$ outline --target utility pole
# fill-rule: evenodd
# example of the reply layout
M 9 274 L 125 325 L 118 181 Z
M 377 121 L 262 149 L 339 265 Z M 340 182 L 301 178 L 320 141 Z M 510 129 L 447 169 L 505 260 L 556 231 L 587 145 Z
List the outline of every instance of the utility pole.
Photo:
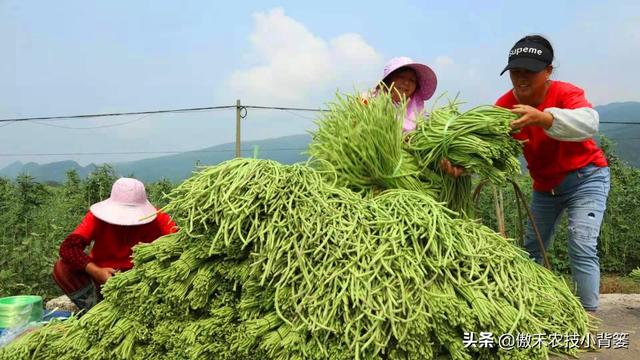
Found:
M 242 157 L 241 156 L 241 134 L 240 136 L 241 128 L 241 103 L 240 99 L 237 99 L 236 104 L 236 158 Z

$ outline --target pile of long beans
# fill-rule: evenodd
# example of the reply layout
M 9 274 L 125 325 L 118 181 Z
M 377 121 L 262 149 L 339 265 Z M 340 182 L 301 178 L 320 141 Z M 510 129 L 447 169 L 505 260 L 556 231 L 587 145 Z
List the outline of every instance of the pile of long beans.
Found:
M 26 336 L 0 350 L 0 359 L 431 359 L 441 355 L 456 359 L 487 358 L 544 359 L 552 352 L 576 353 L 575 348 L 552 348 L 547 345 L 509 350 L 497 347 L 463 347 L 464 333 L 523 334 L 566 334 L 587 335 L 590 329 L 588 316 L 563 280 L 529 260 L 524 252 L 480 223 L 456 217 L 455 213 L 421 191 L 391 189 L 369 198 L 325 180 L 327 174 L 302 165 L 285 166 L 269 160 L 237 159 L 204 169 L 187 180 L 169 194 L 171 201 L 165 209 L 179 225 L 180 231 L 134 248 L 134 269 L 111 278 L 102 290 L 106 299 L 80 318 L 62 325 L 56 323 Z

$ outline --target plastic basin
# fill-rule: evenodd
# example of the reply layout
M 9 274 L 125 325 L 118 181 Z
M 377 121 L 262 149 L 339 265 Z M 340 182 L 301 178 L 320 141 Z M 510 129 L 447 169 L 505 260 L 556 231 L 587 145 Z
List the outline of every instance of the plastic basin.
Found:
M 10 328 L 28 323 L 34 321 L 38 322 L 42 320 L 43 312 L 42 297 L 31 295 L 19 295 L 8 297 L 0 298 L 0 328 Z

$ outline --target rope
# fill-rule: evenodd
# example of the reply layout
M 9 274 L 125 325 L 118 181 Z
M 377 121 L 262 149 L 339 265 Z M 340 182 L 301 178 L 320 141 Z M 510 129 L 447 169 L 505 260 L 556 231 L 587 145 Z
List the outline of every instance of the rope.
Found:
M 548 270 L 552 270 L 545 247 L 538 229 L 534 220 L 533 215 L 530 210 L 529 205 L 524 194 L 517 183 L 511 179 L 507 179 L 513 186 L 516 197 L 518 207 L 520 235 L 521 241 L 521 247 L 523 244 L 524 232 L 524 228 L 521 210 L 522 206 L 526 210 L 527 214 L 538 243 L 543 259 L 543 264 Z M 476 187 L 472 196 L 476 208 L 478 207 L 480 195 L 483 188 L 488 182 L 488 180 L 482 180 Z M 500 211 L 496 206 L 496 216 L 500 217 Z M 501 232 L 502 236 L 506 237 L 506 233 Z M 504 209 L 500 210 L 504 214 Z

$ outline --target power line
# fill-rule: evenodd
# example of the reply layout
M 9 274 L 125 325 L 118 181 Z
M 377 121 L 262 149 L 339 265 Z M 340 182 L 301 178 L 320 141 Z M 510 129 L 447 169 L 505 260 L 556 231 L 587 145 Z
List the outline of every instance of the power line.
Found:
M 316 120 L 316 119 L 311 117 L 302 115 L 294 112 L 286 110 L 284 111 L 290 114 L 298 117 L 301 118 L 309 120 Z
M 75 156 L 92 155 L 90 156 L 99 155 L 122 155 L 145 154 L 175 154 L 198 153 L 231 153 L 235 152 L 235 149 L 222 149 L 218 150 L 196 150 L 174 151 L 171 150 L 167 151 L 142 151 L 120 152 L 101 152 L 71 153 L 0 153 L 0 156 L 10 157 L 11 156 Z M 258 147 L 258 152 L 273 151 L 301 151 L 308 150 L 305 148 L 262 148 Z M 249 149 L 241 149 L 241 151 L 255 151 L 251 148 Z
M 123 126 L 133 123 L 137 122 L 153 115 L 163 115 L 168 113 L 150 113 L 152 114 L 147 114 L 132 120 L 127 121 L 115 124 L 100 125 L 96 126 L 86 127 L 76 127 L 63 125 L 59 125 L 42 122 L 35 120 L 29 120 L 31 123 L 44 126 L 76 130 L 91 130 L 116 127 Z M 15 124 L 17 122 L 10 120 L 6 124 L 0 125 L 0 128 Z M 228 110 L 226 109 L 214 109 L 210 110 L 197 110 L 200 111 L 205 111 L 207 112 Z M 173 113 L 184 113 L 189 111 L 179 111 L 179 110 Z M 122 116 L 128 116 L 127 114 Z M 53 119 L 56 120 L 61 120 L 59 119 Z
M 52 124 L 36 121 L 34 119 L 33 123 L 40 125 L 46 126 L 66 129 L 81 130 L 91 130 L 104 128 L 108 128 L 122 126 L 137 122 L 146 118 L 154 114 L 147 114 L 132 120 L 119 123 L 115 124 L 110 124 L 91 127 L 73 127 L 69 126 Z
M 53 120 L 74 119 L 85 118 L 108 117 L 114 116 L 137 115 L 173 113 L 210 110 L 229 109 L 237 107 L 234 104 L 229 106 L 216 106 L 210 107 L 188 108 L 164 110 L 145 111 L 133 112 L 110 113 L 90 114 L 58 116 L 36 117 L 32 117 L 8 119 L 0 119 L 0 122 L 18 122 L 38 120 Z
M 197 111 L 218 110 L 232 109 L 238 107 L 235 105 L 221 106 L 164 110 L 133 112 L 73 115 L 59 116 L 37 117 L 18 118 L 0 119 L 0 122 L 5 122 L 10 123 L 32 121 L 41 125 L 49 126 L 72 129 L 94 129 L 119 126 L 128 124 L 136 121 L 142 118 L 131 121 L 118 124 L 98 126 L 96 127 L 80 128 L 42 123 L 37 122 L 37 120 L 63 120 L 89 118 L 109 117 L 135 115 L 147 115 L 173 113 L 180 113 Z M 306 119 L 313 119 L 303 116 L 290 112 L 293 111 L 326 112 L 330 110 L 323 109 L 303 108 L 275 107 L 244 105 L 238 108 L 253 109 L 260 109 L 281 110 Z M 601 124 L 636 125 L 640 125 L 640 122 L 620 121 L 600 121 Z M 0 127 L 7 126 L 11 124 L 5 124 Z
M 218 110 L 238 108 L 238 106 L 236 105 L 227 105 L 223 106 L 202 107 L 161 110 L 130 112 L 109 113 L 89 114 L 73 115 L 57 116 L 35 117 L 0 119 L 0 122 L 19 122 L 41 120 L 57 120 L 78 119 L 87 118 L 108 117 L 134 115 L 162 114 L 165 113 L 177 113 L 197 111 Z M 283 107 L 253 106 L 254 105 L 241 105 L 239 108 L 252 109 L 290 110 L 291 111 L 309 111 L 316 112 L 329 111 L 322 109 L 305 108 Z
M 279 107 L 258 106 L 248 105 L 242 105 L 241 107 L 253 109 L 263 109 L 280 110 L 301 111 L 322 112 L 330 111 L 326 109 L 302 108 Z
M 267 106 L 247 105 L 225 105 L 221 106 L 200 107 L 147 111 L 129 112 L 107 113 L 72 115 L 57 116 L 35 117 L 0 119 L 0 122 L 19 122 L 41 120 L 55 120 L 76 119 L 89 118 L 108 117 L 134 115 L 145 115 L 171 113 L 178 113 L 198 111 L 217 110 L 221 110 L 237 108 L 244 109 L 261 109 L 291 111 L 328 112 L 328 109 L 290 107 Z M 640 125 L 640 122 L 622 121 L 600 121 L 601 124 L 637 125 Z
M 618 121 L 601 121 L 598 123 L 605 124 L 618 124 L 635 125 L 640 125 L 640 122 L 636 122 Z

